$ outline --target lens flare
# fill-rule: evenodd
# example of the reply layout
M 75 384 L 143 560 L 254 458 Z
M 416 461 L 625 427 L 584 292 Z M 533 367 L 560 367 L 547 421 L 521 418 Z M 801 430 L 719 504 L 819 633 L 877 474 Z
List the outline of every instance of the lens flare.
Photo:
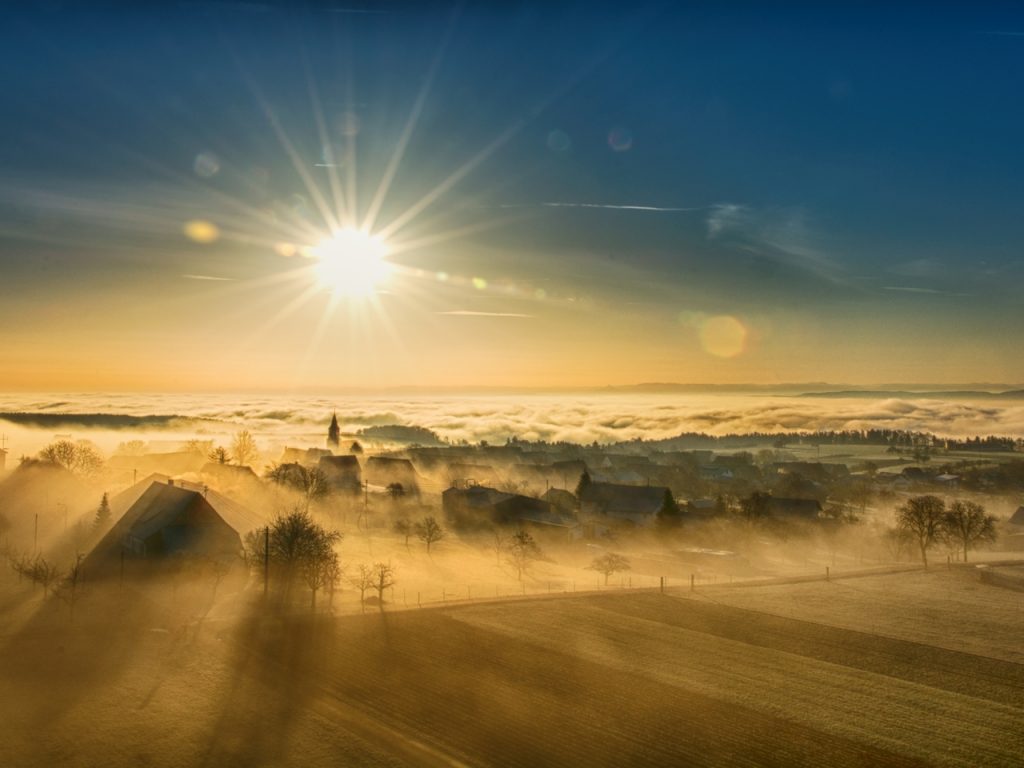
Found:
M 219 239 L 220 233 L 218 227 L 211 222 L 204 220 L 191 220 L 186 222 L 183 228 L 184 233 L 187 237 L 195 242 L 203 244 L 209 244 L 215 242 Z
M 708 353 L 717 357 L 728 358 L 735 357 L 744 351 L 748 331 L 741 321 L 731 315 L 720 315 L 711 317 L 704 321 L 699 330 L 699 336 L 701 344 Z

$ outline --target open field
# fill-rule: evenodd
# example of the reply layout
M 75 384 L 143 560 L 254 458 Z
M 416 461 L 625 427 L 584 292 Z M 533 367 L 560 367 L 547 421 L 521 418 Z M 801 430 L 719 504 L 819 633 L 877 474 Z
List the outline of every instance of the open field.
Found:
M 40 606 L 38 593 L 11 593 L 4 615 L 22 614 L 17 628 L 5 622 L 0 680 L 0 765 L 485 765 L 506 766 L 585 765 L 1012 765 L 1024 754 L 1024 666 L 1012 647 L 1023 623 L 1018 592 L 989 587 L 972 592 L 966 570 L 865 577 L 842 582 L 706 589 L 701 592 L 602 594 L 317 618 L 266 616 L 256 609 L 188 628 L 168 606 L 133 593 L 90 595 L 72 628 L 61 605 Z M 916 621 L 899 617 L 917 602 L 942 630 L 913 629 Z M 971 639 L 969 652 L 949 647 L 960 629 Z M 813 621 L 797 615 L 802 604 Z M 817 602 L 808 597 L 832 589 Z
M 686 596 L 696 599 L 895 638 L 1024 664 L 1024 601 L 1019 593 L 983 584 L 975 567 L 959 565 L 950 569 L 942 563 L 927 570 L 910 571 L 897 575 L 871 575 L 848 579 L 818 580 L 792 584 L 708 586 Z

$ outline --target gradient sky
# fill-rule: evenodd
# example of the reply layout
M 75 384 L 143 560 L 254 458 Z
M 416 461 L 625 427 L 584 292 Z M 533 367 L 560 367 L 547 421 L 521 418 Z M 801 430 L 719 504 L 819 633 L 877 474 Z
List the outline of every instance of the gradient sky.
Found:
M 296 9 L 273 3 L 68 4 L 4 13 L 0 43 L 0 389 L 196 389 L 415 386 L 568 386 L 650 382 L 739 383 L 1024 382 L 1020 350 L 1024 176 L 1024 11 L 979 2 L 950 9 L 872 5 L 755 4 L 523 3 L 498 9 L 410 3 L 367 4 L 338 2 Z M 361 227 L 375 210 L 373 231 L 385 234 L 395 271 L 370 298 L 340 299 L 318 283 L 301 251 L 348 222 Z

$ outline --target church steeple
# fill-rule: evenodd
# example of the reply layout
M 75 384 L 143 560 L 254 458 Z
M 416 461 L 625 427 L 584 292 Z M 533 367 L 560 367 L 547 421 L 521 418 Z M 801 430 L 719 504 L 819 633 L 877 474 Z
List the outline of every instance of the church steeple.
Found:
M 328 431 L 327 444 L 329 448 L 338 448 L 340 445 L 340 430 L 335 412 L 332 417 Z

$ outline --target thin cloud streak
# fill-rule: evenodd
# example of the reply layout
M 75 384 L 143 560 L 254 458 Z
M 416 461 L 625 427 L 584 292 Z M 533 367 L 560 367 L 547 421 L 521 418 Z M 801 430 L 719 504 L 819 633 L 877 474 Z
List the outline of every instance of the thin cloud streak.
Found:
M 960 297 L 967 297 L 972 296 L 972 294 L 952 292 L 934 289 L 920 287 L 906 286 L 883 286 L 883 290 L 897 292 L 913 293 L 918 294 L 947 296 Z
M 642 211 L 647 212 L 693 212 L 709 210 L 709 206 L 689 207 L 672 207 L 637 205 L 564 202 L 543 202 L 534 204 L 507 204 L 496 206 L 504 209 L 527 208 L 537 207 L 570 208 Z
M 208 281 L 233 281 L 233 278 L 196 274 L 182 274 L 181 277 L 186 279 Z
M 535 315 L 520 313 L 492 312 L 482 311 L 457 310 L 436 312 L 436 314 L 448 316 L 494 317 L 513 318 L 533 318 Z

